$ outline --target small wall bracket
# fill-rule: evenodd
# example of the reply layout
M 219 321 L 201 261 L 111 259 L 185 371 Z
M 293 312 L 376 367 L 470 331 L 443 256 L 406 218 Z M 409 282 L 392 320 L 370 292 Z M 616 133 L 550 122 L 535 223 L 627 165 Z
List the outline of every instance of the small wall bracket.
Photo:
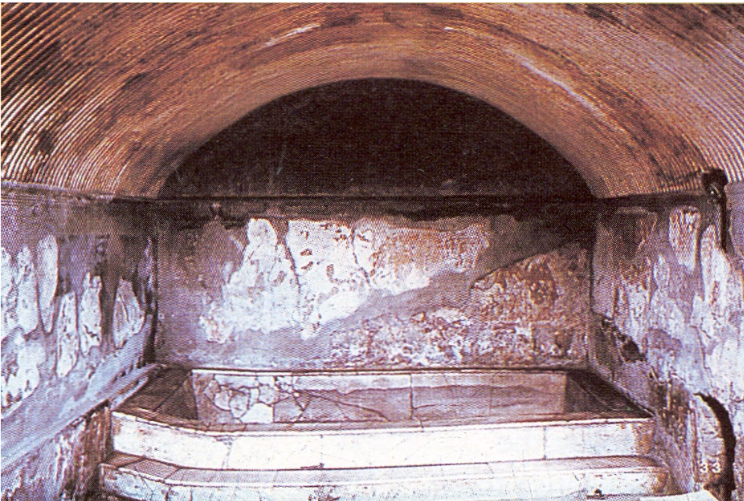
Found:
M 725 192 L 729 216 L 728 218 L 728 233 L 732 246 L 739 257 L 744 259 L 744 182 L 729 183 L 725 187 Z
M 727 177 L 721 169 L 716 169 L 711 171 L 703 173 L 701 179 L 705 190 L 713 203 L 718 206 L 719 218 L 717 225 L 719 233 L 718 235 L 720 244 L 723 249 L 727 249 L 728 237 L 728 230 L 729 222 L 727 216 L 727 194 L 726 187 L 728 183 Z

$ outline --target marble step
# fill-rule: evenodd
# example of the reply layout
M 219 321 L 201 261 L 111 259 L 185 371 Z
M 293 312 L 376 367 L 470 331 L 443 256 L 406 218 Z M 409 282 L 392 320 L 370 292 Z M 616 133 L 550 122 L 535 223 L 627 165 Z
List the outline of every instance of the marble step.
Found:
M 114 451 L 190 468 L 249 470 L 253 469 L 356 468 L 391 467 L 478 463 L 586 457 L 649 455 L 654 423 L 648 418 L 611 418 L 576 420 L 499 422 L 491 422 L 487 419 L 443 421 L 413 425 L 394 423 L 375 424 L 365 423 L 311 423 L 244 425 L 238 428 L 228 424 L 207 425 L 140 410 L 137 415 L 116 410 L 112 415 L 112 438 Z
M 411 501 L 520 500 L 576 500 L 594 497 L 624 495 L 628 499 L 665 493 L 668 474 L 665 468 L 649 458 L 634 456 L 598 457 L 528 461 L 375 468 L 268 470 L 222 470 L 179 467 L 137 456 L 116 453 L 100 467 L 100 486 L 103 493 L 137 500 L 160 501 L 194 501 L 218 499 L 275 501 L 325 501 L 330 500 L 381 501 L 394 499 Z

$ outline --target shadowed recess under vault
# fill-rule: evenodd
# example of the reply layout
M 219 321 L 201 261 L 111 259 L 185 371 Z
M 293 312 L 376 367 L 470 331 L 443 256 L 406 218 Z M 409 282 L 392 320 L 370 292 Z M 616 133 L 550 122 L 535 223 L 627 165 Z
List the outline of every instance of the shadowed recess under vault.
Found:
M 526 198 L 588 200 L 592 196 L 581 177 L 551 145 L 511 117 L 484 102 L 457 91 L 422 82 L 390 79 L 369 79 L 340 82 L 305 90 L 277 99 L 249 114 L 212 138 L 190 157 L 167 179 L 160 197 L 205 196 L 301 196 L 324 195 L 362 196 L 420 196 L 485 195 Z

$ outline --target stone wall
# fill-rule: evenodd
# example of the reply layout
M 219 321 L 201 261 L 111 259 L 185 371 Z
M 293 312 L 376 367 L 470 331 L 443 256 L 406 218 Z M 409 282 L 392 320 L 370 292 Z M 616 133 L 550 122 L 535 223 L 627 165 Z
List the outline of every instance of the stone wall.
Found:
M 699 200 L 670 206 L 611 207 L 604 210 L 599 221 L 593 260 L 592 310 L 597 314 L 591 353 L 592 363 L 601 373 L 656 413 L 658 422 L 657 445 L 666 452 L 671 470 L 683 488 L 690 489 L 706 486 L 723 500 L 735 477 L 739 499 L 744 499 L 744 280 L 741 261 L 733 251 L 722 248 L 720 229 L 721 214 L 715 203 Z M 737 457 L 731 471 L 733 453 Z
M 3 465 L 2 480 L 2 499 L 19 501 L 87 499 L 97 491 L 97 465 L 104 460 L 107 451 L 106 446 L 110 430 L 110 409 L 106 406 L 101 406 L 75 420 L 49 440 L 10 465 Z
M 300 215 L 252 215 L 238 221 L 217 217 L 197 227 L 182 227 L 174 220 L 162 223 L 158 236 L 160 311 L 155 350 L 158 361 L 187 365 L 245 369 L 398 368 L 416 367 L 574 365 L 584 363 L 589 286 L 587 242 L 571 231 L 591 219 L 580 213 L 560 210 L 549 216 L 545 214 L 418 218 L 385 215 L 308 217 Z
M 91 475 L 79 471 L 83 464 L 75 458 L 79 447 L 86 448 L 80 453 L 99 457 L 105 438 L 85 439 L 91 428 L 90 416 L 81 422 L 80 418 L 135 380 L 141 367 L 155 307 L 153 289 L 154 249 L 147 212 L 136 204 L 99 202 L 49 194 L 3 190 L 2 211 L 2 470 L 3 499 L 58 499 L 79 494 Z

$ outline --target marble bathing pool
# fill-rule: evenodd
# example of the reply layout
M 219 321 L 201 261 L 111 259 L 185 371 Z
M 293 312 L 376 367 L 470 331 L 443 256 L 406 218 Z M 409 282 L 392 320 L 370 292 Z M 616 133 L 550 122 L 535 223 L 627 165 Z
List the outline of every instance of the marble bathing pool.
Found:
M 224 469 L 304 469 L 381 467 L 590 457 L 644 455 L 649 452 L 652 430 L 651 416 L 593 374 L 579 370 L 483 370 L 383 372 L 270 372 L 164 368 L 143 388 L 113 413 L 113 439 L 115 451 L 188 467 Z

